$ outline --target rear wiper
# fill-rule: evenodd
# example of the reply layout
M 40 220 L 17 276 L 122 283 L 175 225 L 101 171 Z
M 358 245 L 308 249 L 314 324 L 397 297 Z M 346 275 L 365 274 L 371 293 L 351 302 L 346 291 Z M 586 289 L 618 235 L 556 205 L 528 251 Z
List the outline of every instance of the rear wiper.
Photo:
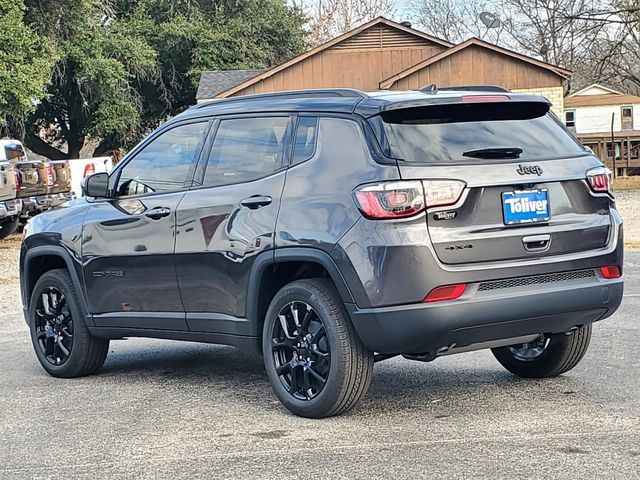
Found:
M 486 148 L 466 151 L 462 153 L 462 156 L 477 158 L 494 158 L 498 159 L 511 158 L 518 158 L 523 153 L 523 149 L 519 147 L 493 147 L 491 148 Z

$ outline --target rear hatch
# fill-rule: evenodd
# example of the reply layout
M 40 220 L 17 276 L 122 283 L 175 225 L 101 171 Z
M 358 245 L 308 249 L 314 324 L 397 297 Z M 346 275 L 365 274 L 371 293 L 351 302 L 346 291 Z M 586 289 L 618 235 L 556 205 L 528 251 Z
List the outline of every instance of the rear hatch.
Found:
M 47 193 L 47 172 L 44 162 L 38 161 L 23 161 L 17 162 L 14 165 L 18 172 L 19 184 L 18 197 L 21 198 L 43 195 Z
M 16 198 L 16 177 L 13 166 L 10 162 L 6 162 L 0 161 L 0 201 L 12 200 L 12 199 Z
M 69 162 L 65 160 L 59 161 L 51 161 L 45 163 L 47 170 L 47 177 L 48 193 L 65 193 L 71 191 L 71 174 Z
M 598 167 L 597 173 L 606 176 L 600 162 L 571 136 L 557 118 L 550 112 L 547 101 L 511 101 L 508 95 L 484 96 L 452 104 L 418 107 L 388 111 L 371 119 L 382 145 L 390 156 L 397 158 L 402 180 L 422 180 L 428 205 L 445 204 L 428 208 L 426 219 L 429 233 L 437 256 L 446 265 L 536 258 L 599 249 L 607 245 L 611 223 L 610 212 L 611 198 L 607 192 L 594 192 L 587 180 L 587 171 Z

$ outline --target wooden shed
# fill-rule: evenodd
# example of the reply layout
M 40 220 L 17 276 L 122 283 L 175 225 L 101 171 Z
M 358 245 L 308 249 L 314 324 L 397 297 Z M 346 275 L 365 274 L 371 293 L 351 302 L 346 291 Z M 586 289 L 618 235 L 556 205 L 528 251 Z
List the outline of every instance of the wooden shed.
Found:
M 476 85 L 501 85 L 514 90 L 538 93 L 549 97 L 558 112 L 562 113 L 563 85 L 571 73 L 565 69 L 474 38 L 456 45 L 385 18 L 380 17 L 275 67 L 262 71 L 227 88 L 226 79 L 222 82 L 225 72 L 204 72 L 199 91 L 216 92 L 215 96 L 198 95 L 198 102 L 219 98 L 258 93 L 299 89 L 348 87 L 369 91 L 383 89 L 403 90 L 420 88 L 432 83 L 443 86 Z M 224 87 L 209 84 L 208 79 L 220 79 Z M 237 74 L 228 71 L 230 76 L 237 78 Z

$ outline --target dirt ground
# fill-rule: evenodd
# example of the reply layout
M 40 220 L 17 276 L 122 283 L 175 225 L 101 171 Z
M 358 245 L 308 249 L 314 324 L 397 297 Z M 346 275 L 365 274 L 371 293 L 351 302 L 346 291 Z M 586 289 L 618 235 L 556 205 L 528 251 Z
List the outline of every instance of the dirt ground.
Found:
M 640 249 L 640 189 L 634 190 L 618 190 L 615 194 L 617 207 L 622 217 L 624 224 L 625 247 L 629 248 Z

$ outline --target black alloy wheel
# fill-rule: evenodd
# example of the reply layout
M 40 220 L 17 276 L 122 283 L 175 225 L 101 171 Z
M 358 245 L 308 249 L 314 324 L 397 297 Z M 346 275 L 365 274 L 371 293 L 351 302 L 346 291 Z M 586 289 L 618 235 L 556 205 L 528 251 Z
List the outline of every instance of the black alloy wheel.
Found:
M 57 366 L 63 365 L 69 358 L 73 345 L 73 321 L 69 305 L 63 293 L 57 287 L 48 287 L 41 294 L 37 302 L 35 321 L 37 344 L 44 357 L 51 364 Z
M 327 382 L 331 365 L 331 355 L 325 327 L 322 320 L 312 306 L 303 301 L 294 301 L 285 305 L 278 314 L 278 322 L 275 322 L 272 334 L 272 353 L 278 377 L 287 391 L 295 398 L 301 400 L 310 400 L 316 397 L 323 389 Z

